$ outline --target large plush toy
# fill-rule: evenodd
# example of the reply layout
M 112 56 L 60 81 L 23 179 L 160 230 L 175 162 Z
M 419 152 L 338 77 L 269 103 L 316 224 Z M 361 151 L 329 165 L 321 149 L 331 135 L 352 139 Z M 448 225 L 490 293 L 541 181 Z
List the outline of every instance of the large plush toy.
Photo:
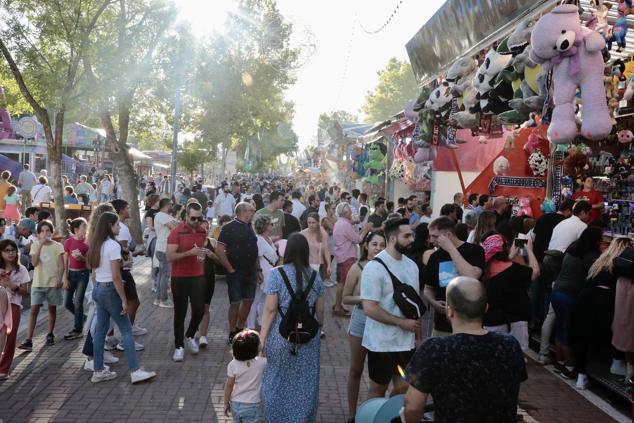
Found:
M 500 176 L 504 176 L 508 175 L 509 170 L 510 166 L 509 160 L 505 157 L 504 156 L 500 156 L 494 161 L 493 166 L 493 171 L 495 175 Z
M 598 33 L 581 26 L 577 5 L 564 4 L 556 7 L 538 21 L 533 30 L 531 38 L 531 58 L 536 62 L 544 64 L 553 69 L 554 96 L 554 108 L 550 125 L 547 133 L 550 141 L 557 144 L 569 143 L 577 136 L 578 132 L 575 116 L 575 102 L 576 88 L 580 87 L 583 104 L 583 120 L 581 128 L 582 135 L 588 139 L 599 140 L 608 136 L 612 128 L 612 123 L 605 99 L 605 93 L 603 81 L 603 59 L 601 51 L 605 45 L 603 37 Z

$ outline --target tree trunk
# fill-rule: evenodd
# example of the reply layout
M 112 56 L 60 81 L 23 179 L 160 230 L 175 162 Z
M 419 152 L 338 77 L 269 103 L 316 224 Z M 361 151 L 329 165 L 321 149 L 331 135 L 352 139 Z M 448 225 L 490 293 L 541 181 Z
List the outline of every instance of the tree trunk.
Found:
M 120 182 L 120 185 L 123 190 L 124 198 L 128 203 L 130 208 L 130 217 L 128 224 L 131 234 L 137 243 L 142 244 L 142 238 L 141 219 L 138 198 L 138 185 L 135 171 L 132 162 L 128 153 L 128 146 L 121 140 L 127 140 L 128 127 L 129 123 L 129 114 L 119 112 L 119 129 L 120 137 L 117 139 L 110 113 L 103 111 L 101 115 L 102 124 L 106 132 L 106 140 L 111 157 L 115 165 Z
M 49 181 L 52 187 L 55 204 L 55 219 L 58 232 L 65 236 L 69 234 L 65 219 L 64 200 L 63 201 L 64 190 L 62 184 L 62 169 L 61 165 L 62 161 L 62 144 L 63 134 L 64 116 L 65 112 L 62 110 L 56 113 L 55 118 L 55 130 L 53 142 L 52 144 L 47 141 L 48 158 L 50 165 L 51 173 Z

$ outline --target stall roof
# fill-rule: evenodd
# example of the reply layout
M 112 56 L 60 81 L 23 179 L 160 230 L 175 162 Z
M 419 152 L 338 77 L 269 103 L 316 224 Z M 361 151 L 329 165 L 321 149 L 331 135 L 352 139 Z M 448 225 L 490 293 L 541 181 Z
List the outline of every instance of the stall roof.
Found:
M 128 152 L 134 159 L 141 160 L 152 160 L 152 158 L 150 155 L 146 154 L 139 150 L 133 147 L 129 147 Z
M 557 4 L 559 0 L 447 0 L 441 8 L 432 16 L 405 46 L 415 75 L 422 86 L 446 70 L 458 58 L 475 53 L 509 33 L 518 22 L 528 16 L 535 15 Z

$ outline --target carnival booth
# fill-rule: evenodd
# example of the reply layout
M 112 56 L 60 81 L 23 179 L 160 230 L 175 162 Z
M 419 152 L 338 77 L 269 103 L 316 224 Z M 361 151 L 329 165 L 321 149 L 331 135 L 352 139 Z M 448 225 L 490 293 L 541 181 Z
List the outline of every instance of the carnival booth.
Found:
M 595 217 L 603 223 L 606 236 L 634 236 L 634 104 L 634 40 L 627 32 L 634 27 L 634 8 L 631 0 L 621 0 L 612 4 L 600 0 L 575 2 L 510 0 L 495 2 L 480 2 L 476 0 L 448 0 L 407 45 L 412 67 L 423 88 L 418 98 L 406 107 L 404 115 L 415 124 L 409 140 L 397 140 L 392 166 L 398 169 L 391 175 L 398 176 L 418 154 L 432 161 L 434 209 L 451 200 L 454 192 L 486 194 L 510 197 L 515 214 L 537 216 L 550 211 L 564 198 L 586 199 L 597 205 L 604 201 L 602 211 Z M 629 399 L 623 383 L 617 383 L 603 365 L 590 376 Z M 461 22 L 447 28 L 447 21 Z

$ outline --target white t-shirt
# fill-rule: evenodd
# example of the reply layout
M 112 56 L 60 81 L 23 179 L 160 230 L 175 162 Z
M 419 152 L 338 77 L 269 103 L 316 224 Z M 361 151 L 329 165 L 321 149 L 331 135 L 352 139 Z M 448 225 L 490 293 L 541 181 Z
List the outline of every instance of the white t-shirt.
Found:
M 292 201 L 293 207 L 293 211 L 291 214 L 299 220 L 306 209 L 306 205 L 305 207 L 298 199 L 293 199 Z
M 576 216 L 574 215 L 566 219 L 565 219 L 555 226 L 548 248 L 548 250 L 558 250 L 564 253 L 570 245 L 579 238 L 582 232 L 586 229 L 587 225 Z
M 262 269 L 264 278 L 266 279 L 268 275 L 275 265 L 279 259 L 279 257 L 275 247 L 268 243 L 265 238 L 260 235 L 257 236 L 258 256 L 260 261 L 260 265 Z
M 374 320 L 368 316 L 366 322 L 362 344 L 367 349 L 374 352 L 392 352 L 411 351 L 415 346 L 415 335 L 396 326 L 384 324 Z M 378 301 L 381 308 L 392 315 L 404 317 L 402 313 L 392 298 L 393 294 L 393 287 L 391 278 L 383 266 L 375 261 L 369 261 L 362 272 L 361 279 L 360 295 L 362 300 L 369 300 Z M 377 255 L 388 267 L 393 274 L 403 283 L 410 285 L 420 292 L 419 273 L 418 268 L 412 260 L 403 255 L 400 261 L 395 259 L 385 250 Z
M 260 403 L 260 399 L 262 380 L 262 376 L 267 363 L 267 359 L 263 357 L 258 357 L 247 361 L 239 361 L 234 359 L 227 365 L 227 376 L 236 378 L 233 390 L 231 394 L 231 400 L 238 402 L 251 404 Z
M 134 249 L 133 246 L 133 241 L 130 230 L 129 229 L 127 225 L 120 221 L 119 220 L 120 227 L 120 231 L 118 237 L 117 235 L 117 240 L 120 241 L 127 241 L 128 248 L 128 251 L 132 251 Z M 131 266 L 126 266 L 122 268 L 126 270 L 131 270 Z
M 28 283 L 31 281 L 30 275 L 25 266 L 19 264 L 18 271 L 12 272 L 9 278 L 11 282 L 19 286 L 23 284 Z M 22 295 L 16 294 L 11 290 L 7 289 L 8 297 L 10 303 L 17 305 L 22 309 Z M 17 330 L 17 328 L 14 329 Z
M 165 253 L 167 249 L 167 239 L 171 230 L 166 224 L 175 220 L 171 215 L 164 212 L 158 212 L 154 218 L 154 225 L 157 239 L 155 249 L 157 251 Z
M 236 202 L 235 199 L 231 193 L 220 193 L 216 200 L 216 207 L 217 217 L 221 217 L 221 216 L 225 215 L 234 216 L 234 210 Z
M 48 185 L 37 184 L 31 189 L 32 203 L 35 204 L 39 204 L 45 202 L 51 202 L 52 190 Z
M 112 282 L 113 280 L 111 265 L 112 261 L 121 259 L 121 247 L 119 243 L 112 239 L 107 239 L 101 246 L 100 258 L 100 263 L 95 273 L 97 282 Z

